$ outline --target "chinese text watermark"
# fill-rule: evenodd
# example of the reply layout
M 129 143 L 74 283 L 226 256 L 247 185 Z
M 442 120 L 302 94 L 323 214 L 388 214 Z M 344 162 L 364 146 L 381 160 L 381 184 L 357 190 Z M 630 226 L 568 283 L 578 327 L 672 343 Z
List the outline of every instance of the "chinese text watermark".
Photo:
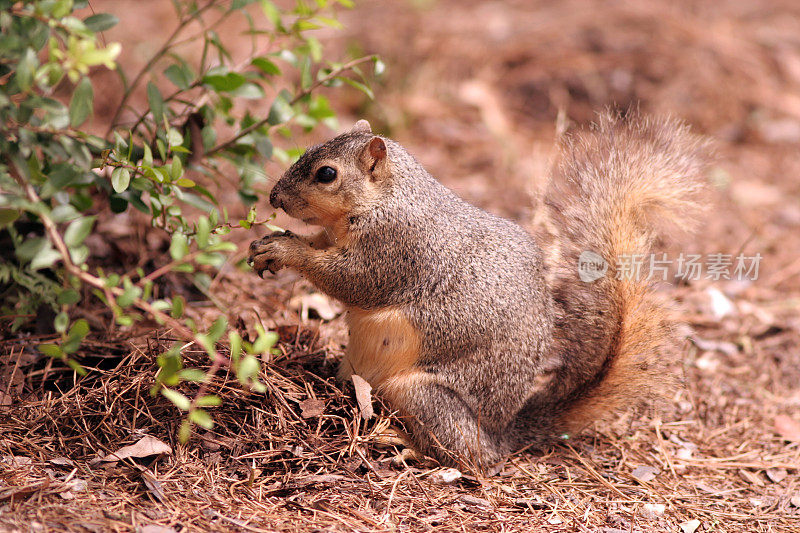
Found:
M 760 263 L 762 258 L 762 254 L 747 255 L 741 252 L 737 255 L 720 253 L 704 254 L 687 254 L 681 253 L 676 257 L 671 258 L 665 253 L 655 254 L 624 254 L 617 257 L 612 267 L 601 255 L 591 251 L 585 251 L 580 254 L 577 267 L 580 279 L 585 282 L 592 282 L 604 276 L 610 270 L 613 277 L 618 280 L 653 280 L 668 281 L 671 270 L 676 278 L 688 281 L 706 279 L 715 281 L 724 280 L 747 280 L 754 281 L 758 279 Z

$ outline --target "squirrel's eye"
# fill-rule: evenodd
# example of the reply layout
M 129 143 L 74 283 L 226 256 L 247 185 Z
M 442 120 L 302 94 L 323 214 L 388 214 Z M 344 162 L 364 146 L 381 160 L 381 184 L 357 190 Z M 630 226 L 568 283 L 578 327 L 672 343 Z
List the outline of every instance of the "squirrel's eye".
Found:
M 329 183 L 335 180 L 337 176 L 337 172 L 334 168 L 327 166 L 323 166 L 317 170 L 315 177 L 318 182 L 325 183 Z

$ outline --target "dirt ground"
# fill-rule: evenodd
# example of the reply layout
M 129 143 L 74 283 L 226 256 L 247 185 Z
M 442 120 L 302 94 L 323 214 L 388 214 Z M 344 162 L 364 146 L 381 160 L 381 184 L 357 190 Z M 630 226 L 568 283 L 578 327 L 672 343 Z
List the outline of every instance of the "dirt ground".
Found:
M 15 370 L 13 403 L 0 407 L 0 529 L 12 531 L 86 530 L 93 531 L 568 531 L 615 533 L 642 531 L 800 531 L 800 163 L 800 5 L 793 1 L 508 1 L 419 0 L 404 2 L 365 1 L 341 15 L 346 29 L 323 38 L 334 49 L 356 48 L 380 55 L 388 67 L 371 102 L 341 91 L 334 103 L 343 125 L 367 117 L 375 130 L 399 140 L 438 178 L 473 203 L 531 227 L 536 223 L 537 200 L 555 156 L 555 142 L 562 129 L 588 126 L 597 112 L 610 105 L 682 118 L 715 143 L 712 202 L 699 234 L 667 243 L 669 254 L 762 255 L 756 281 L 700 279 L 661 288 L 674 302 L 686 341 L 672 370 L 682 383 L 665 402 L 597 425 L 543 455 L 517 454 L 493 477 L 467 472 L 452 482 L 434 462 L 396 459 L 402 448 L 391 438 L 392 410 L 381 406 L 375 419 L 361 421 L 351 390 L 332 378 L 347 338 L 342 316 L 322 321 L 327 305 L 311 303 L 310 318 L 301 315 L 313 287 L 287 271 L 265 281 L 230 267 L 214 281 L 214 294 L 227 307 L 233 323 L 246 333 L 258 323 L 281 333 L 281 354 L 267 364 L 267 395 L 243 392 L 223 373 L 213 386 L 226 400 L 215 412 L 216 427 L 181 446 L 174 439 L 181 415 L 166 401 L 149 397 L 157 355 L 170 339 L 170 331 L 113 331 L 88 343 L 84 357 L 93 373 L 80 381 L 56 365 L 25 356 L 40 338 L 0 338 L 4 380 Z M 147 50 L 171 25 L 169 2 L 155 2 L 140 26 L 114 29 L 106 38 L 123 41 L 124 49 Z M 101 463 L 96 458 L 138 441 L 145 434 L 170 444 L 173 451 L 156 460 Z M 144 227 L 113 237 L 141 247 L 147 241 Z M 125 15 L 137 2 L 110 2 L 97 8 Z M 190 308 L 199 317 L 209 317 L 213 307 L 196 297 Z M 302 232 L 310 230 L 281 217 L 277 223 Z M 121 61 L 140 62 L 144 52 Z M 189 349 L 189 359 L 207 365 Z

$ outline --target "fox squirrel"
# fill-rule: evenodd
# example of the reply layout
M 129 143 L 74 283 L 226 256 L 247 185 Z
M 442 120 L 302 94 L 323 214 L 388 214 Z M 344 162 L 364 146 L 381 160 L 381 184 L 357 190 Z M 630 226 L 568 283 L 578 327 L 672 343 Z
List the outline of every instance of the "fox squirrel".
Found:
M 251 243 L 249 261 L 258 275 L 290 266 L 325 293 L 347 305 L 350 338 L 339 376 L 360 375 L 407 418 L 412 438 L 422 451 L 450 465 L 465 460 L 483 469 L 519 448 L 547 444 L 555 437 L 576 431 L 609 411 L 625 406 L 663 381 L 663 364 L 671 330 L 666 311 L 652 293 L 648 279 L 616 279 L 613 261 L 623 254 L 648 254 L 657 237 L 660 220 L 685 228 L 699 205 L 705 144 L 678 122 L 633 117 L 625 120 L 607 112 L 593 131 L 568 138 L 544 202 L 555 237 L 544 248 L 519 225 L 471 206 L 437 181 L 398 143 L 372 133 L 369 123 L 361 119 L 349 132 L 310 149 L 288 169 L 270 192 L 270 205 L 324 230 L 311 239 L 280 231 Z M 608 263 L 608 272 L 592 282 L 579 279 L 578 260 L 586 250 Z

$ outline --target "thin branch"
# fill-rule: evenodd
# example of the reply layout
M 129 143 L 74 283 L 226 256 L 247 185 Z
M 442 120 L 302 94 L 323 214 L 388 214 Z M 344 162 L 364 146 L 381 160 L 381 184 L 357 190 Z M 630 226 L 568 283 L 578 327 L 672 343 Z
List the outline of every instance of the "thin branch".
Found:
M 108 128 L 105 137 L 108 137 L 117 125 L 118 120 L 129 99 L 132 95 L 134 90 L 144 76 L 153 66 L 158 61 L 168 52 L 173 42 L 181 31 L 190 23 L 204 12 L 216 4 L 216 0 L 208 0 L 210 1 L 188 16 L 181 19 L 176 27 L 161 47 L 148 61 L 145 65 L 138 73 L 126 90 L 121 101 L 115 111 Z
M 334 70 L 324 77 L 318 80 L 307 88 L 298 93 L 289 103 L 290 106 L 295 104 L 322 85 L 330 81 L 356 66 L 369 61 L 374 61 L 375 56 L 366 56 L 351 61 Z M 232 146 L 243 137 L 267 124 L 269 118 L 265 118 L 242 130 L 232 138 L 214 147 L 204 155 L 208 156 L 228 148 Z

